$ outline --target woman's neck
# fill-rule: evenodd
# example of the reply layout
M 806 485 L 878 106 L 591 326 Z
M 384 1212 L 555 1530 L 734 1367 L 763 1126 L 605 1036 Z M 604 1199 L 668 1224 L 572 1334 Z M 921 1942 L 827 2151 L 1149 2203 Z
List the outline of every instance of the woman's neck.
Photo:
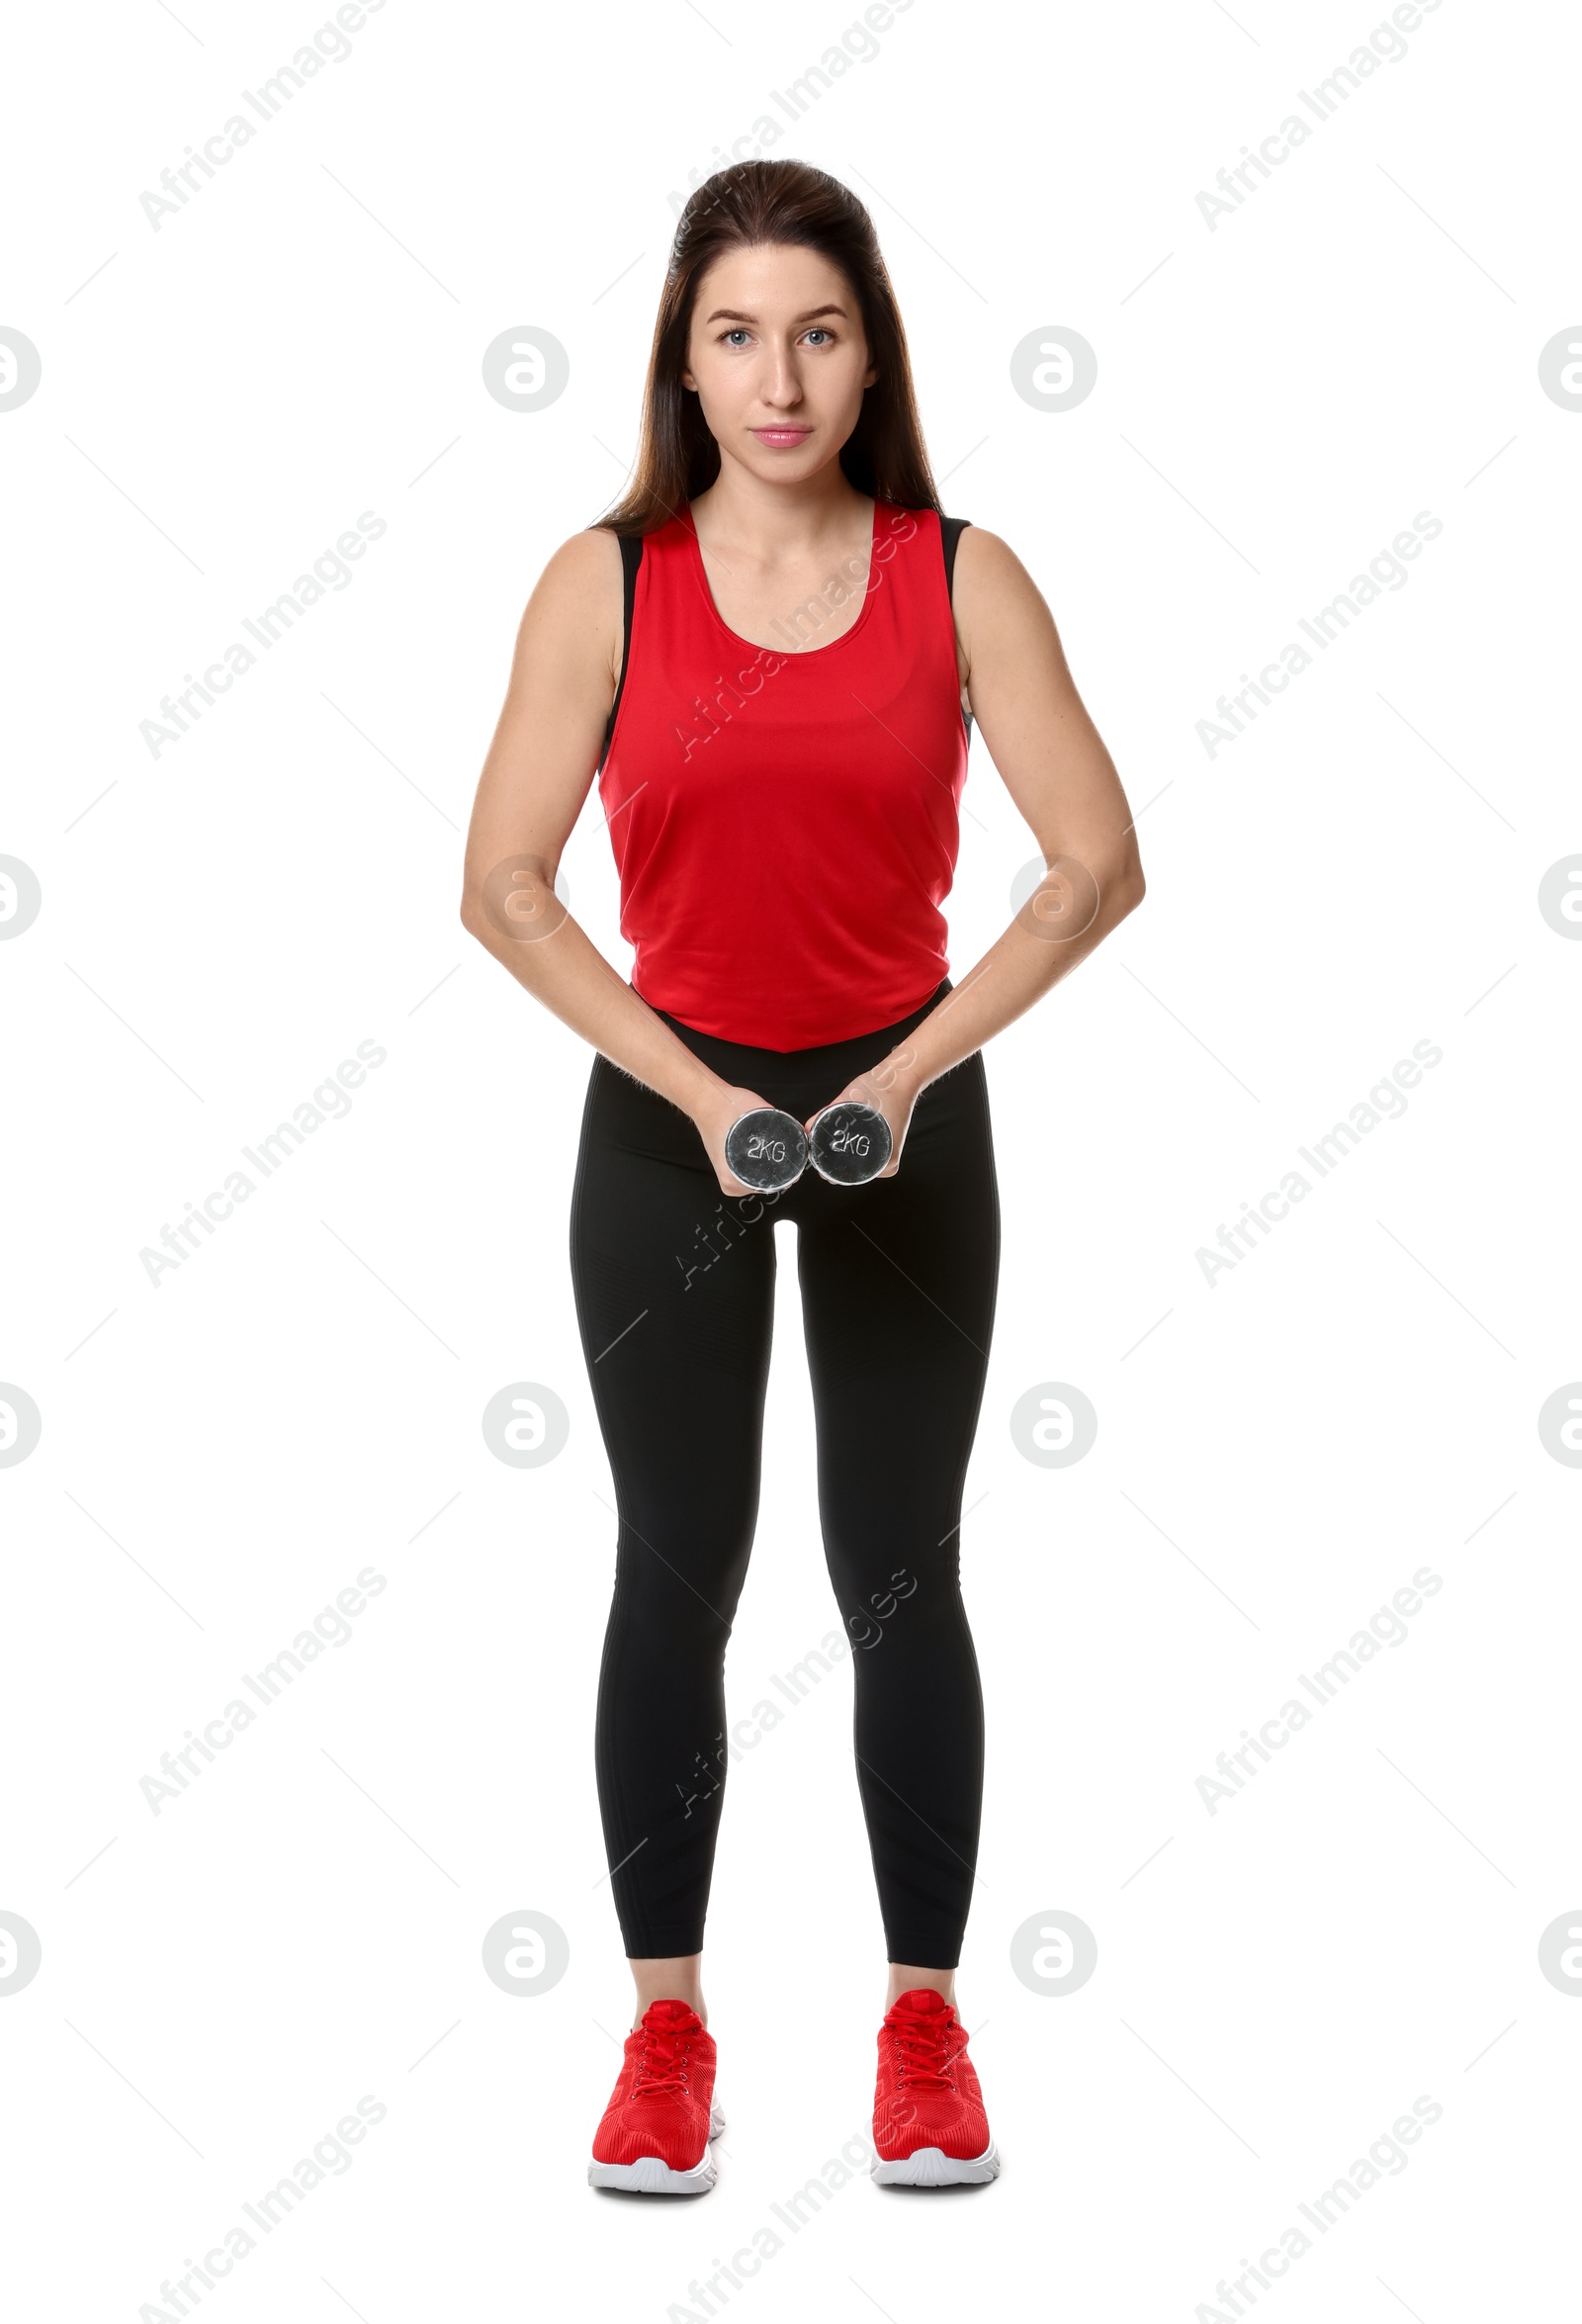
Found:
M 722 548 L 748 545 L 768 562 L 793 562 L 818 557 L 843 546 L 854 533 L 866 536 L 872 521 L 873 500 L 851 486 L 835 460 L 820 474 L 792 486 L 766 483 L 724 455 L 716 482 L 690 503 L 699 541 Z

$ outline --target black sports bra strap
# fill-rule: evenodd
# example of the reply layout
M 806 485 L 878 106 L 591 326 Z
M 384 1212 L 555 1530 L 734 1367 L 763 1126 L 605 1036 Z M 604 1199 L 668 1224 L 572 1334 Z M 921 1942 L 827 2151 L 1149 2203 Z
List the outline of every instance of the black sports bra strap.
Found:
M 637 575 L 643 554 L 644 541 L 642 536 L 619 536 L 623 570 L 623 647 L 620 676 L 604 734 L 599 762 L 601 767 L 608 753 L 628 670 Z
M 971 519 L 940 516 L 940 525 L 947 595 L 953 605 L 953 575 L 956 552 L 961 533 L 971 523 Z M 963 702 L 962 711 L 964 724 L 970 746 L 973 718 Z
M 940 523 L 947 592 L 953 600 L 953 573 L 956 551 L 961 532 L 971 523 L 970 519 L 940 516 Z

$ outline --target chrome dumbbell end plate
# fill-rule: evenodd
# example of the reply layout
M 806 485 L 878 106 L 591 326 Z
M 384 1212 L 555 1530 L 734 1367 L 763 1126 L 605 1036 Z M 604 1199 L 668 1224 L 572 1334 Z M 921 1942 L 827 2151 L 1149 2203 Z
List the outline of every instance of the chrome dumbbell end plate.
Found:
M 725 1140 L 725 1159 L 736 1179 L 759 1194 L 784 1191 L 800 1177 L 808 1160 L 808 1139 L 800 1122 L 780 1109 L 764 1108 L 749 1111 L 733 1122 Z
M 814 1168 L 829 1182 L 844 1186 L 862 1185 L 879 1176 L 889 1163 L 894 1145 L 888 1121 L 879 1111 L 854 1101 L 839 1101 L 822 1110 L 813 1122 L 809 1147 Z

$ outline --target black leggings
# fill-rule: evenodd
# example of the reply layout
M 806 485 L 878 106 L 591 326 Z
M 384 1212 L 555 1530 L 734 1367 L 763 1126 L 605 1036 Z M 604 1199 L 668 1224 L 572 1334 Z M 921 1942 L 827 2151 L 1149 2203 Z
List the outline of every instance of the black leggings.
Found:
M 773 1220 L 793 1219 L 817 1427 L 819 1496 L 826 1560 L 854 1662 L 856 1767 L 890 1960 L 942 1969 L 958 1965 L 980 1835 L 984 1714 L 977 1662 L 958 1583 L 961 1493 L 981 1401 L 997 1293 L 1000 1219 L 984 1067 L 976 1053 L 922 1094 L 895 1178 L 838 1189 L 811 1169 L 782 1197 L 724 1198 L 689 1117 L 598 1055 L 590 1075 L 571 1210 L 571 1257 L 579 1327 L 620 1512 L 615 1584 L 600 1672 L 595 1758 L 605 1843 L 625 1950 L 634 1959 L 700 1952 L 726 1773 L 724 1657 L 755 1529 L 776 1266 Z M 726 1042 L 665 1017 L 680 1039 L 722 1078 L 804 1119 L 891 1050 L 950 989 L 948 980 L 911 1017 L 859 1038 L 788 1054 Z

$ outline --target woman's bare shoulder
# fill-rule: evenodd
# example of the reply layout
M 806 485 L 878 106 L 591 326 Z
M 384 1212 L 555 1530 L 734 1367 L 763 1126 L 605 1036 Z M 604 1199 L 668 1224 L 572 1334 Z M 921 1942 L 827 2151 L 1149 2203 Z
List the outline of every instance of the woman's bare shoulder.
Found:
M 964 685 L 993 660 L 1000 661 L 1061 653 L 1053 613 L 1035 581 L 1011 547 L 997 534 L 969 522 L 959 537 L 952 591 L 960 670 Z
M 623 570 L 619 538 L 605 527 L 584 528 L 561 543 L 548 559 L 530 597 L 523 626 L 544 631 L 577 652 L 593 651 L 611 664 L 619 660 L 624 626 Z
M 622 586 L 622 560 L 618 536 L 603 525 L 586 528 L 563 541 L 546 562 L 534 594 L 544 591 L 559 603 L 579 604 L 586 610 L 607 602 L 612 586 L 619 612 Z
M 959 537 L 954 571 L 972 587 L 987 590 L 1014 588 L 1018 581 L 1030 586 L 1031 579 L 1021 561 L 1006 540 L 994 532 L 969 521 Z

